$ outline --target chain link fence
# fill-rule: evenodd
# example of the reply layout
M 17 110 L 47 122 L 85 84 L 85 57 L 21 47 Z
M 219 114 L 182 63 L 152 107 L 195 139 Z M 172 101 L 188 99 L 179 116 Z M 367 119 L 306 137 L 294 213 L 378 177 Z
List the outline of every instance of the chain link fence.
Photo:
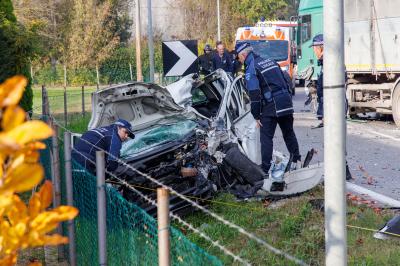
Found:
M 106 185 L 107 255 L 109 265 L 158 265 L 158 239 L 157 220 L 133 203 L 126 201 L 112 185 Z M 73 184 L 74 206 L 79 209 L 79 216 L 74 220 L 75 226 L 75 238 L 77 265 L 99 265 L 98 257 L 97 204 L 97 194 L 96 177 L 73 161 L 72 166 Z M 223 265 L 219 259 L 209 254 L 186 238 L 182 232 L 172 226 L 170 230 L 171 252 L 171 259 L 172 265 Z M 52 141 L 49 139 L 45 141 L 47 148 L 41 151 L 40 159 L 45 171 L 46 179 L 52 180 L 52 173 L 53 169 L 51 165 Z M 59 148 L 61 179 L 61 201 L 64 206 L 66 202 L 65 165 L 63 143 L 61 142 Z M 68 257 L 68 246 L 64 246 L 64 257 Z M 67 235 L 67 228 L 64 224 L 64 235 Z

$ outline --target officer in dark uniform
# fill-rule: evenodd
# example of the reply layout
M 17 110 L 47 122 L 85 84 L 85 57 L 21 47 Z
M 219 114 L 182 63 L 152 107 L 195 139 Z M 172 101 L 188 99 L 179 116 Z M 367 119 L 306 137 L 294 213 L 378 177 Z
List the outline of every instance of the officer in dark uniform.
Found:
M 323 121 L 323 114 L 324 116 L 323 109 L 323 54 L 324 46 L 323 34 L 317 34 L 313 39 L 311 46 L 309 46 L 313 48 L 314 53 L 318 59 L 318 65 L 321 66 L 321 70 L 319 74 L 318 73 L 317 86 L 317 97 L 318 103 L 317 116 L 318 120 L 321 120 L 320 124 L 311 128 L 320 128 L 324 126 Z M 351 172 L 350 172 L 348 164 L 346 159 L 346 180 L 351 180 L 352 178 Z M 347 99 L 346 101 L 346 108 L 347 106 Z
M 118 165 L 117 161 L 120 157 L 120 151 L 122 146 L 122 142 L 126 141 L 129 138 L 133 139 L 135 135 L 133 134 L 131 125 L 127 120 L 120 119 L 111 125 L 90 130 L 83 134 L 79 141 L 74 147 L 72 153 L 72 158 L 94 175 L 96 172 L 96 165 L 92 162 L 96 162 L 96 151 L 102 150 L 106 151 L 105 158 L 107 170 L 111 172 L 117 169 Z
M 270 168 L 273 150 L 273 139 L 277 124 L 280 126 L 286 146 L 291 155 L 294 165 L 297 165 L 301 159 L 298 142 L 293 127 L 293 116 L 294 110 L 290 90 L 286 82 L 280 66 L 273 60 L 268 58 L 264 58 L 254 53 L 252 48 L 248 42 L 238 43 L 235 48 L 238 54 L 238 60 L 245 65 L 245 73 L 246 85 L 251 102 L 251 112 L 256 121 L 261 133 L 260 137 L 262 154 L 262 168 L 267 174 Z M 276 190 L 283 190 L 283 183 L 281 187 Z
M 318 104 L 317 115 L 317 119 L 320 120 L 320 123 L 312 128 L 319 128 L 323 127 L 323 74 L 323 43 L 324 45 L 323 39 L 323 35 L 321 34 L 317 34 L 313 39 L 311 46 L 318 60 L 318 66 L 321 66 L 321 70 L 319 74 L 318 73 L 317 86 L 317 100 Z
M 230 53 L 232 57 L 232 63 L 233 73 L 232 71 L 233 76 L 236 76 L 237 73 L 241 71 L 242 67 L 242 64 L 238 61 L 237 56 L 237 52 L 234 50 L 233 49 Z
M 213 57 L 212 49 L 210 45 L 211 44 L 206 44 L 204 50 L 204 54 L 200 56 L 199 56 L 198 60 L 199 64 L 200 74 L 206 75 L 210 74 L 213 70 L 213 65 L 212 61 Z

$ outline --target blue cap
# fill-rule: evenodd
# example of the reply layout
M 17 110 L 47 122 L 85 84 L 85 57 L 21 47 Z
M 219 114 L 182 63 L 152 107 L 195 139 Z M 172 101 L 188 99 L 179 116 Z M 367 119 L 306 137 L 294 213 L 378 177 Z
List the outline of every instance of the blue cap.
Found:
M 314 37 L 312 41 L 312 43 L 309 47 L 315 46 L 319 46 L 324 45 L 323 36 L 323 34 L 319 34 L 315 36 Z
M 127 121 L 123 119 L 119 119 L 113 124 L 124 128 L 126 128 L 128 130 L 128 134 L 129 138 L 132 138 L 132 140 L 135 136 L 132 129 L 132 125 Z
M 250 45 L 248 42 L 240 42 L 235 45 L 235 50 L 237 54 L 238 54 L 244 50 L 245 49 L 251 46 Z

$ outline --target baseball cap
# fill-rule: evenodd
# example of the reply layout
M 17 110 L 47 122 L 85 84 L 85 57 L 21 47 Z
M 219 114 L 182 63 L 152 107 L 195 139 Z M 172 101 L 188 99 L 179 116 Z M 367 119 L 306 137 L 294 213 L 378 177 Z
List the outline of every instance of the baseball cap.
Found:
M 127 121 L 123 119 L 118 119 L 114 124 L 121 127 L 126 128 L 128 131 L 128 137 L 132 139 L 135 137 L 135 136 L 132 129 L 132 125 Z
M 235 45 L 235 50 L 237 54 L 238 54 L 248 47 L 250 47 L 250 44 L 247 42 L 240 42 Z
M 319 34 L 315 36 L 314 37 L 312 41 L 312 43 L 309 47 L 315 46 L 319 46 L 324 45 L 323 36 L 323 34 Z

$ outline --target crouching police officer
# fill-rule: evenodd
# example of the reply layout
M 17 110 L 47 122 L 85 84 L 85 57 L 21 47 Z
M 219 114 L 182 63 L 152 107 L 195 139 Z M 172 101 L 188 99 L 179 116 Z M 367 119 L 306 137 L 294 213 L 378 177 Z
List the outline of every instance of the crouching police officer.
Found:
M 120 119 L 113 124 L 105 127 L 103 127 L 92 129 L 84 133 L 72 151 L 72 158 L 94 175 L 96 172 L 96 165 L 92 162 L 96 162 L 96 151 L 102 150 L 106 151 L 105 158 L 107 170 L 111 172 L 117 169 L 118 165 L 118 160 L 120 157 L 120 151 L 122 146 L 122 142 L 126 141 L 129 138 L 133 139 L 135 136 L 132 131 L 132 126 L 127 120 Z
M 273 139 L 277 124 L 280 126 L 286 146 L 290 153 L 294 164 L 299 163 L 301 159 L 298 142 L 293 127 L 293 114 L 294 112 L 290 89 L 278 64 L 273 60 L 268 58 L 264 58 L 254 53 L 252 48 L 249 43 L 244 42 L 236 45 L 235 49 L 238 54 L 238 60 L 245 65 L 245 73 L 246 85 L 251 102 L 251 112 L 257 123 L 260 128 L 260 133 L 262 164 L 262 168 L 266 174 L 270 169 L 273 151 Z M 283 184 L 277 184 L 276 190 L 283 190 Z

